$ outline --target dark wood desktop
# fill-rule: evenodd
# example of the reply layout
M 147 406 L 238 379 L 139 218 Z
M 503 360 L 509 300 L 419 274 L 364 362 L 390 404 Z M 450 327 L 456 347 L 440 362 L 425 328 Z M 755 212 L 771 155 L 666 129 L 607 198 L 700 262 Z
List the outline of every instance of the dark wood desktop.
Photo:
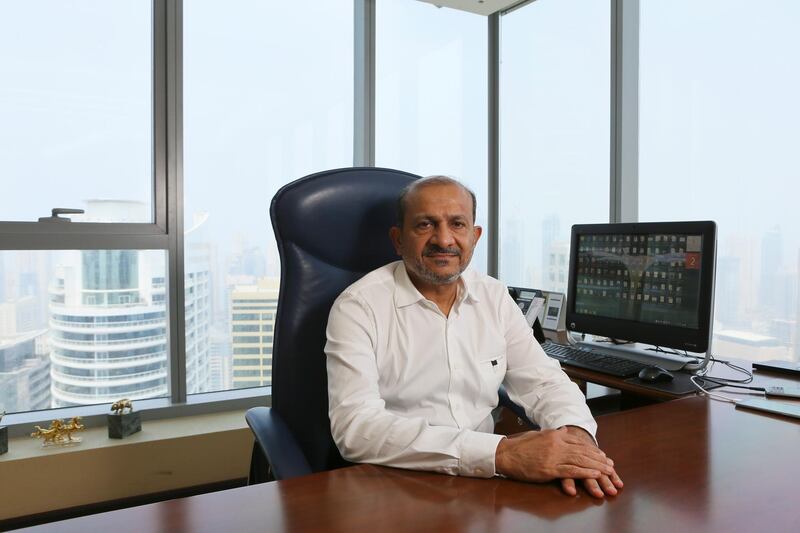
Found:
M 593 383 L 607 387 L 620 390 L 623 396 L 623 408 L 632 407 L 662 401 L 667 401 L 686 396 L 686 394 L 678 395 L 665 390 L 657 384 L 650 385 L 639 382 L 635 379 L 625 379 L 594 371 L 562 364 L 563 369 L 567 375 L 579 384 L 586 393 L 585 382 Z M 753 382 L 746 385 L 755 387 L 768 385 L 773 386 L 800 387 L 800 379 L 794 378 L 786 374 L 771 372 L 753 371 L 751 362 L 742 360 L 724 358 L 753 373 Z M 720 363 L 712 363 L 707 376 L 737 380 L 744 379 L 744 375 Z M 684 379 L 688 378 L 688 374 L 684 374 Z M 728 392 L 734 392 L 730 389 L 724 389 Z M 697 394 L 698 390 L 690 394 Z
M 111 512 L 40 526 L 37 531 L 79 532 L 92 531 L 230 531 L 541 531 L 674 532 L 800 531 L 797 481 L 800 477 L 800 421 L 735 409 L 733 405 L 695 396 L 599 417 L 598 441 L 613 459 L 626 485 L 618 496 L 599 501 L 582 492 L 576 497 L 563 496 L 557 484 L 527 484 L 504 479 L 470 479 L 362 465 L 290 480 L 236 489 Z

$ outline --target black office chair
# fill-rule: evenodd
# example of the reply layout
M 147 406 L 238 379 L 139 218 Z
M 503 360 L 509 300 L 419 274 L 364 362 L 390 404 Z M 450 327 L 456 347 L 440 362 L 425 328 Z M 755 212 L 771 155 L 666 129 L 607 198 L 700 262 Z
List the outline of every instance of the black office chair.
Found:
M 272 369 L 272 408 L 256 407 L 247 411 L 246 419 L 256 438 L 251 459 L 250 483 L 295 477 L 348 465 L 339 454 L 331 436 L 328 406 L 325 346 L 328 315 L 334 300 L 344 289 L 367 273 L 398 258 L 388 236 L 389 228 L 396 223 L 396 200 L 402 189 L 419 177 L 402 171 L 378 168 L 348 168 L 322 172 L 299 179 L 281 188 L 272 200 L 270 212 L 281 262 L 281 282 L 273 338 Z

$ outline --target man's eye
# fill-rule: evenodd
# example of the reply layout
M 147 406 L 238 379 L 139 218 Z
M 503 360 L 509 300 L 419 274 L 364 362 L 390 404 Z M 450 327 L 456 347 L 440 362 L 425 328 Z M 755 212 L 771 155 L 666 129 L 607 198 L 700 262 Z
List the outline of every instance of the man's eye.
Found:
M 461 221 L 457 221 L 453 223 L 453 226 L 456 228 L 462 228 L 466 227 L 466 223 Z
M 427 221 L 423 221 L 425 222 L 420 222 L 417 224 L 417 228 L 420 229 L 426 229 L 430 227 L 431 225 L 431 223 Z

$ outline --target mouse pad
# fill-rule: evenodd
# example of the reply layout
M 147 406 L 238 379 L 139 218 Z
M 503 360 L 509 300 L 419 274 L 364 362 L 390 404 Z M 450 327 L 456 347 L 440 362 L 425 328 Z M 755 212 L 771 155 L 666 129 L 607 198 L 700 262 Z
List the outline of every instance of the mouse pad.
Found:
M 679 372 L 673 372 L 674 379 L 667 382 L 652 383 L 641 380 L 637 377 L 629 378 L 624 381 L 627 383 L 631 383 L 646 388 L 666 392 L 677 395 L 684 395 L 700 391 L 690 380 L 691 374 Z M 699 377 L 698 382 L 707 390 L 713 389 L 723 386 L 719 384 L 708 382 Z

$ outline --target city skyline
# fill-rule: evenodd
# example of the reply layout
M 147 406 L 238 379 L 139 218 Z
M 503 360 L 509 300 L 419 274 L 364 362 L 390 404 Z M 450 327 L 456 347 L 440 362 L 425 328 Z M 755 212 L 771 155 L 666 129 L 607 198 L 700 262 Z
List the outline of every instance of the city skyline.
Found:
M 800 170 L 793 152 L 800 135 L 800 68 L 795 68 L 800 2 L 769 2 L 754 21 L 747 1 L 678 1 L 641 3 L 637 217 L 640 221 L 716 220 L 719 228 L 716 312 L 720 356 L 800 359 L 799 227 L 795 203 L 800 191 Z M 354 90 L 353 3 L 347 0 L 277 4 L 241 0 L 237 9 L 221 10 L 215 1 L 200 0 L 183 5 L 182 184 L 186 258 L 206 266 L 185 271 L 187 331 L 188 391 L 232 387 L 231 290 L 280 275 L 279 260 L 269 220 L 269 201 L 280 186 L 313 172 L 353 165 Z M 8 188 L 0 201 L 4 221 L 34 221 L 54 207 L 85 207 L 84 197 L 142 202 L 146 209 L 127 219 L 116 212 L 114 220 L 149 222 L 153 211 L 152 2 L 69 4 L 44 1 L 7 4 L 1 24 L 0 65 L 4 75 L 0 96 L 0 169 Z M 560 262 L 572 223 L 608 222 L 611 140 L 611 20 L 607 1 L 572 2 L 540 0 L 501 16 L 499 229 L 499 278 L 507 285 L 562 288 Z M 478 223 L 488 221 L 487 19 L 459 11 L 406 0 L 382 0 L 376 7 L 375 163 L 423 175 L 447 173 L 466 182 L 478 195 Z M 0 251 L 0 302 L 11 302 L 21 319 L 47 329 L 49 288 L 61 252 Z M 23 358 L 8 356 L 18 376 L 40 373 L 36 341 Z M 489 255 L 483 237 L 472 265 L 485 273 Z

